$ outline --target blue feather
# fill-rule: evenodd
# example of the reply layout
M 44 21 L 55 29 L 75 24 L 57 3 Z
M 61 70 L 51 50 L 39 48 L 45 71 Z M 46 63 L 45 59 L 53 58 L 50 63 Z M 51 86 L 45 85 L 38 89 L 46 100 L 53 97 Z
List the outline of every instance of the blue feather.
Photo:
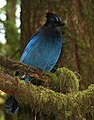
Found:
M 31 47 L 35 44 L 38 39 L 38 33 L 36 33 L 36 34 L 32 36 L 25 48 L 23 53 L 25 54 L 22 54 L 20 61 L 21 63 L 23 61 L 26 56 L 29 52 Z M 32 41 L 32 39 L 33 39 L 33 40 Z
M 51 37 L 52 36 L 47 36 L 47 33 L 44 32 L 44 36 L 43 33 L 43 31 L 41 31 L 33 37 L 31 39 L 27 45 L 23 53 L 20 61 L 25 64 L 30 65 L 35 67 L 46 71 L 50 71 L 53 68 L 57 61 L 60 55 L 61 51 L 62 43 L 62 39 L 60 33 L 59 35 L 57 34 Z M 46 38 L 45 35 L 45 33 L 46 34 Z

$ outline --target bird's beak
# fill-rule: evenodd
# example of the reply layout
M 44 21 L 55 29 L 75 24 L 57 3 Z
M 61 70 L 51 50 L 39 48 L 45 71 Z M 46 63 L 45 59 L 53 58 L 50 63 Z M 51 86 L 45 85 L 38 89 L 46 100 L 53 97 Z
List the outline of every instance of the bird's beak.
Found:
M 61 22 L 60 21 L 59 26 L 64 26 L 66 24 Z

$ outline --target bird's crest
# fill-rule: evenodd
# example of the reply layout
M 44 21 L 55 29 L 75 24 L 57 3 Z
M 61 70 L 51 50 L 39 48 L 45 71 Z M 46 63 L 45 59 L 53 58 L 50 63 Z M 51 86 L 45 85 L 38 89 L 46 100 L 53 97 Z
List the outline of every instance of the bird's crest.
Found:
M 56 13 L 47 12 L 46 15 L 47 20 L 45 24 L 46 27 L 47 25 L 48 27 L 49 23 L 56 26 L 61 26 L 65 25 L 65 24 L 61 22 L 61 20 L 58 15 L 54 14 Z
M 46 14 L 46 18 L 49 19 L 56 20 L 57 22 L 62 20 L 60 20 L 60 19 L 55 13 L 47 12 Z

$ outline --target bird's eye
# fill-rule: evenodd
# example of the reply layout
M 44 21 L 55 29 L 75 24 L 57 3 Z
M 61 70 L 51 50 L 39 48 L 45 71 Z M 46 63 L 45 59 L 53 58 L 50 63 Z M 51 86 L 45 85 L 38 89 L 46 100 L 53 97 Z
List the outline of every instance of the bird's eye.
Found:
M 54 22 L 54 20 L 55 19 L 51 18 L 51 21 Z
M 57 18 L 51 18 L 51 21 L 55 23 L 59 22 L 59 19 Z

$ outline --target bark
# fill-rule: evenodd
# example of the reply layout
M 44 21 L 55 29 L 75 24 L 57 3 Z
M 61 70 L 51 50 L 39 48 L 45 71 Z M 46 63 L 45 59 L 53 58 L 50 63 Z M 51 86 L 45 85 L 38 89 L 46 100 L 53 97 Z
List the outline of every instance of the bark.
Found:
M 22 74 L 27 74 L 31 77 L 35 77 L 37 79 L 45 80 L 49 79 L 49 74 L 48 73 L 41 70 L 35 68 L 31 66 L 26 65 L 19 62 L 8 59 L 1 56 L 0 57 L 0 65 L 4 67 L 13 71 L 15 71 L 15 73 L 18 72 Z

